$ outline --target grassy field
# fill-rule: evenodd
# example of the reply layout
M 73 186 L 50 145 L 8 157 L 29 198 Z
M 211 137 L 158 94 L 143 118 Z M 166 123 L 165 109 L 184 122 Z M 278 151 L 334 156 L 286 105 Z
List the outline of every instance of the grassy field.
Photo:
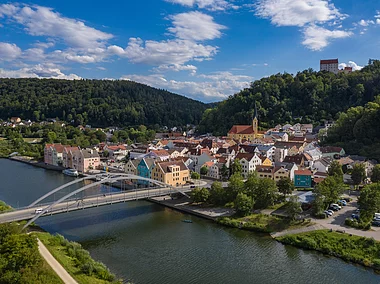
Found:
M 117 281 L 113 282 L 103 280 L 99 279 L 94 276 L 89 276 L 83 273 L 80 268 L 78 264 L 78 260 L 74 258 L 69 256 L 67 252 L 67 248 L 61 245 L 53 244 L 52 245 L 51 240 L 52 236 L 47 233 L 35 233 L 38 237 L 44 244 L 50 252 L 57 260 L 66 270 L 78 283 L 83 284 L 99 284 L 118 283 L 122 283 Z
M 345 233 L 331 232 L 328 230 L 319 230 L 310 232 L 284 236 L 276 239 L 280 242 L 298 247 L 308 249 L 319 251 L 325 254 L 335 256 L 343 259 L 349 261 L 378 269 L 380 268 L 380 242 L 373 240 L 375 239 L 350 235 Z
M 217 220 L 218 223 L 224 225 L 231 227 L 260 232 L 267 233 L 278 232 L 282 231 L 286 229 L 293 229 L 297 228 L 311 225 L 312 223 L 308 222 L 298 221 L 292 221 L 288 219 L 264 214 L 253 214 L 248 216 L 239 218 L 233 217 L 222 217 Z

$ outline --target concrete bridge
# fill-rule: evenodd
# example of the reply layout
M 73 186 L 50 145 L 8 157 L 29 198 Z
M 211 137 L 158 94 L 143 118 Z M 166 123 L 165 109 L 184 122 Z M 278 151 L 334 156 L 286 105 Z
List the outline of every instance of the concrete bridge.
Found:
M 191 186 L 172 187 L 155 180 L 134 175 L 119 173 L 109 173 L 90 176 L 75 180 L 52 190 L 32 203 L 28 206 L 17 210 L 0 214 L 0 223 L 5 223 L 25 220 L 29 220 L 24 227 L 25 228 L 40 217 L 46 216 L 78 210 L 123 202 L 145 199 L 159 196 L 163 196 L 178 192 L 186 196 L 189 196 L 185 193 L 191 191 Z M 85 190 L 98 185 L 111 183 L 123 180 L 145 180 L 155 185 L 155 187 L 151 187 L 120 192 L 103 194 L 81 198 L 69 199 L 73 196 Z M 56 201 L 48 203 L 42 203 L 42 201 L 56 193 L 73 185 L 89 179 L 95 179 L 95 182 L 84 186 L 69 193 Z

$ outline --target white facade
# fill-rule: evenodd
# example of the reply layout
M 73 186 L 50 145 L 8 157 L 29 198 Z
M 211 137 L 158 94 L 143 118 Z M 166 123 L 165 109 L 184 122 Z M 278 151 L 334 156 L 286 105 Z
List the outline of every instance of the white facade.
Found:
M 257 165 L 261 165 L 262 163 L 262 161 L 260 157 L 256 154 L 254 155 L 253 155 L 251 160 L 247 160 L 246 158 L 243 158 L 240 160 L 239 161 L 242 166 L 242 176 L 245 178 L 247 178 L 249 174 L 250 173 L 254 171 L 255 171 Z
M 320 65 L 320 71 L 326 71 L 331 72 L 335 74 L 338 74 L 339 70 L 338 66 L 339 64 L 338 59 L 333 59 L 335 60 L 321 60 Z

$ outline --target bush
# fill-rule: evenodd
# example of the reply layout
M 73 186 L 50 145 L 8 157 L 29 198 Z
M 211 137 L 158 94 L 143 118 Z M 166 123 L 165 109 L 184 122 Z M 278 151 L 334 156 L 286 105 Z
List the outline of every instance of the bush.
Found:
M 318 219 L 323 219 L 327 218 L 327 215 L 324 213 L 319 213 L 315 214 L 315 217 Z
M 371 226 L 369 222 L 364 222 L 362 221 L 358 222 L 357 220 L 349 218 L 346 218 L 345 223 L 345 225 L 355 228 L 364 230 L 368 230 L 372 227 Z

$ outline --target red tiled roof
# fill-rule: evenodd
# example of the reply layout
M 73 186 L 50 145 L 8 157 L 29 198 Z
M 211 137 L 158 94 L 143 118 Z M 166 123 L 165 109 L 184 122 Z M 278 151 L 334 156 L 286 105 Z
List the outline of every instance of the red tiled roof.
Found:
M 169 156 L 170 154 L 165 150 L 154 150 L 150 151 L 152 152 L 158 156 Z
M 327 146 L 325 147 L 321 147 L 320 150 L 322 153 L 331 153 L 338 152 L 338 153 L 342 151 L 343 148 L 339 147 L 331 146 Z
M 293 173 L 296 175 L 298 175 L 311 176 L 312 174 L 310 170 L 297 170 Z
M 254 134 L 254 131 L 252 125 L 233 125 L 228 134 Z
M 330 59 L 326 60 L 320 60 L 320 64 L 332 64 L 339 63 L 338 59 Z

